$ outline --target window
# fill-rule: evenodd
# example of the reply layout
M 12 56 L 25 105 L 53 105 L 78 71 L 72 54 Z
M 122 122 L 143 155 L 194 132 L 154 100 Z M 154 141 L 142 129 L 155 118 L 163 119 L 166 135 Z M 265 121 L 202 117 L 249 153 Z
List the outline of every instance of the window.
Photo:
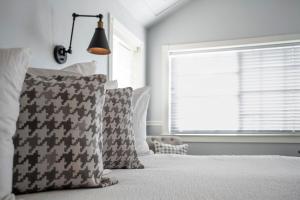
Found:
M 144 84 L 144 63 L 143 61 L 144 47 L 143 43 L 126 28 L 119 22 L 115 18 L 110 18 L 112 27 L 111 31 L 112 39 L 112 59 L 110 75 L 112 80 L 118 80 L 118 87 L 134 87 L 132 88 L 142 87 Z
M 114 35 L 113 40 L 113 68 L 112 79 L 114 80 L 118 80 L 118 83 L 120 87 L 125 87 L 132 86 L 134 85 L 135 75 L 135 68 L 136 68 L 139 51 L 139 47 L 132 47 L 125 42 L 127 41 L 124 41 L 118 37 L 119 36 Z
M 300 43 L 287 43 L 286 44 L 248 45 L 235 47 L 194 50 L 172 51 L 169 52 L 169 103 L 168 125 L 169 131 L 174 134 L 193 133 L 230 133 L 234 132 L 243 133 L 292 133 L 300 130 Z

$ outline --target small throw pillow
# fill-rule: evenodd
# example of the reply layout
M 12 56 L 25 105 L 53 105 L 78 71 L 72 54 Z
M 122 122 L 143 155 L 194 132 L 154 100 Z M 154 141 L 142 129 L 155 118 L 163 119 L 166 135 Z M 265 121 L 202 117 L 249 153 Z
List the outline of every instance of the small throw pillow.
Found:
M 145 168 L 140 162 L 137 156 L 135 148 L 135 142 L 133 132 L 133 128 L 132 119 L 133 115 L 132 102 L 132 88 L 122 88 L 120 89 L 112 89 L 106 91 L 106 95 L 105 102 L 103 110 L 104 114 L 103 123 L 103 160 L 104 168 L 109 169 L 129 168 L 134 169 Z
M 15 150 L 13 176 L 13 189 L 15 193 L 27 193 L 58 189 L 86 187 L 102 187 L 117 183 L 106 179 L 102 179 L 103 168 L 102 159 L 102 142 L 101 125 L 102 112 L 105 96 L 104 84 L 107 78 L 103 75 L 96 75 L 85 77 L 62 76 L 44 77 L 27 74 L 23 86 L 23 90 L 20 100 L 20 113 L 17 125 L 17 130 L 14 139 Z
M 146 141 L 146 122 L 148 106 L 150 98 L 150 87 L 142 87 L 144 88 L 139 88 L 134 90 L 133 93 L 133 127 L 134 131 L 135 141 L 136 150 L 138 155 L 145 155 L 150 153 L 149 147 Z
M 154 141 L 155 151 L 156 154 L 179 154 L 186 155 L 188 150 L 188 144 L 176 145 L 167 144 L 156 141 Z
M 0 117 L 0 199 L 8 198 L 6 199 L 14 198 L 11 193 L 12 189 L 13 159 L 14 151 L 12 138 L 15 133 L 16 127 L 16 123 L 18 118 L 19 112 L 19 98 L 27 69 L 29 65 L 30 55 L 30 49 L 17 49 L 0 49 Z

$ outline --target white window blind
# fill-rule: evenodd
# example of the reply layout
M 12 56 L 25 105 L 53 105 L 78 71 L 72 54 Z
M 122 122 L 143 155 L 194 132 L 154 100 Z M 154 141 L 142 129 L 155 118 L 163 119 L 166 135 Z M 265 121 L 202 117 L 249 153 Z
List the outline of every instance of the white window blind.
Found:
M 271 45 L 267 46 L 243 47 L 232 49 L 221 49 L 214 51 L 203 51 L 199 52 L 195 51 L 170 53 L 169 61 L 170 77 L 169 129 L 171 133 L 209 133 L 209 131 L 234 131 L 242 133 L 263 133 L 286 132 L 294 132 L 300 129 L 300 48 L 299 44 L 286 44 L 279 46 Z

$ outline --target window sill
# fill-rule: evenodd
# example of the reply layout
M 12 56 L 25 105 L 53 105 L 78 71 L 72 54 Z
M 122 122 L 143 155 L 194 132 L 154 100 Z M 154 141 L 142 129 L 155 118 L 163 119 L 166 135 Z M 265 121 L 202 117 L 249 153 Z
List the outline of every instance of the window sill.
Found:
M 204 134 L 200 135 L 190 134 L 173 134 L 171 135 L 177 136 L 181 138 L 183 142 L 196 143 L 300 143 L 300 134 L 268 134 L 262 135 L 246 134 L 242 135 L 232 134 Z

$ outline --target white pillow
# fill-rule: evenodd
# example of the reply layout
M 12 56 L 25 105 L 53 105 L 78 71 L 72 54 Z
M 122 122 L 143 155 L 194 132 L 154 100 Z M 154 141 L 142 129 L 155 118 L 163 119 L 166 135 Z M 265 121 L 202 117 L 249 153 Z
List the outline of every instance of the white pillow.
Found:
M 111 81 L 107 81 L 105 85 L 105 89 L 117 89 L 118 88 L 118 84 L 117 80 L 113 80 Z
M 80 63 L 69 66 L 62 69 L 63 71 L 67 71 L 71 73 L 77 73 L 84 76 L 88 76 L 96 74 L 97 63 L 94 61 L 86 63 Z M 113 80 L 111 81 L 107 81 L 105 85 L 105 88 L 108 89 L 114 89 L 118 88 L 118 84 L 117 80 Z
M 82 75 L 74 72 L 72 72 L 61 70 L 46 69 L 40 68 L 29 68 L 27 72 L 28 73 L 32 75 L 41 76 L 47 77 L 48 76 L 54 76 L 58 75 L 67 76 L 80 76 Z
M 146 138 L 146 125 L 147 111 L 150 98 L 150 87 L 142 87 L 144 88 L 140 88 L 133 91 L 133 108 L 134 112 L 133 113 L 133 126 L 135 138 L 135 144 L 136 150 L 138 155 L 143 155 L 148 154 L 150 153 L 148 143 L 147 145 Z
M 91 61 L 93 62 L 81 63 L 73 64 L 73 65 L 63 68 L 62 70 L 74 73 L 77 73 L 84 76 L 88 76 L 96 74 L 96 71 L 97 65 L 95 61 Z
M 77 63 L 66 67 L 60 70 L 47 69 L 39 68 L 30 68 L 28 69 L 28 73 L 39 76 L 52 76 L 56 75 L 75 76 L 88 76 L 96 74 L 96 68 L 97 66 L 95 61 L 91 61 L 93 62 L 79 63 Z M 116 89 L 118 86 L 118 82 L 115 80 L 111 81 L 107 81 L 106 85 L 105 83 L 105 88 L 108 89 Z
M 12 138 L 14 136 L 16 129 L 16 124 L 19 114 L 19 98 L 24 80 L 27 69 L 29 65 L 30 51 L 27 49 L 15 48 L 17 49 L 0 49 L 0 95 L 0 162 L 0 199 L 9 198 L 11 194 L 12 188 L 12 178 L 13 162 L 14 150 Z
M 28 73 L 33 74 L 39 76 L 47 76 L 62 75 L 79 76 L 84 75 L 82 76 L 87 76 L 95 74 L 96 70 L 96 64 L 94 60 L 93 62 L 79 63 L 74 64 L 64 68 L 60 70 L 51 69 L 37 68 L 30 68 L 28 69 Z

